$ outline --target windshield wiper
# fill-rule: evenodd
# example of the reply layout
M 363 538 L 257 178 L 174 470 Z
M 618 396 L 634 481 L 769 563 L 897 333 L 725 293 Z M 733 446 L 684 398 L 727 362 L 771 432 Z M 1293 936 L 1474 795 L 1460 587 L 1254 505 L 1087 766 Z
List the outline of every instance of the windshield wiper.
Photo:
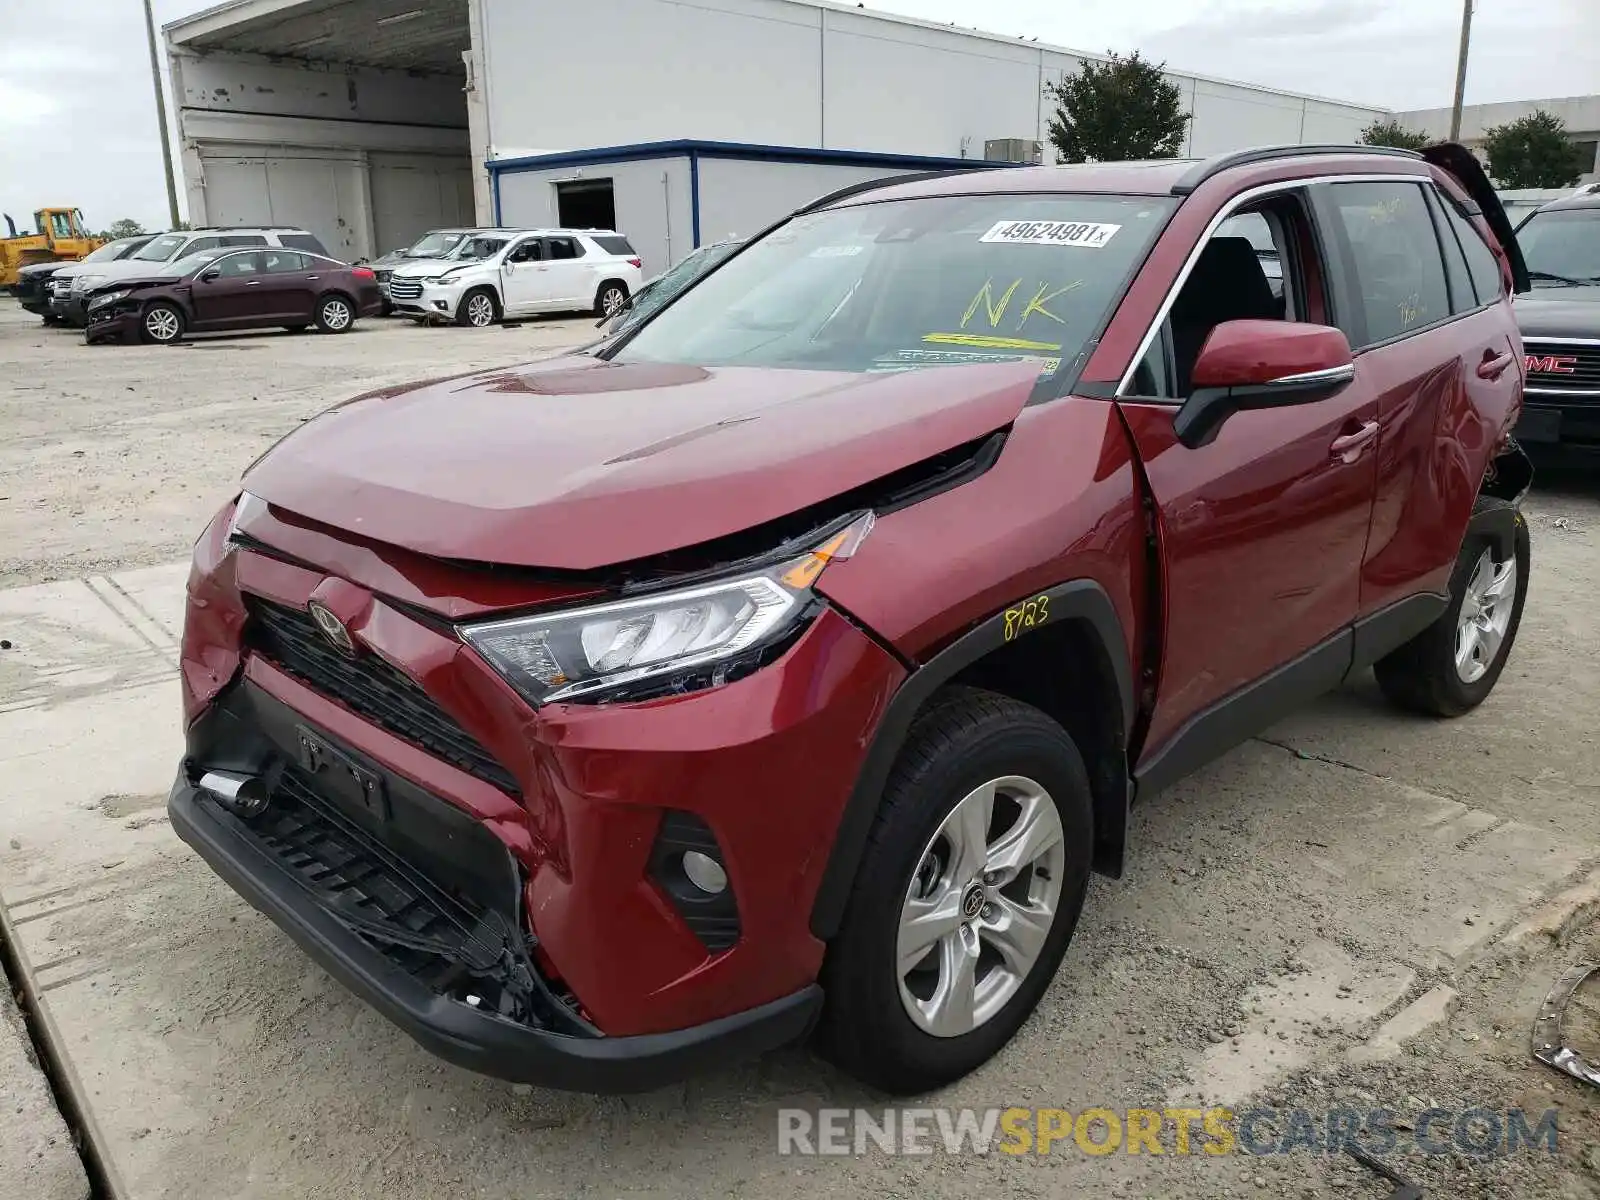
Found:
M 1545 280 L 1552 281 L 1569 286 L 1584 286 L 1586 281 L 1554 273 L 1537 270 L 1529 270 L 1529 280 Z

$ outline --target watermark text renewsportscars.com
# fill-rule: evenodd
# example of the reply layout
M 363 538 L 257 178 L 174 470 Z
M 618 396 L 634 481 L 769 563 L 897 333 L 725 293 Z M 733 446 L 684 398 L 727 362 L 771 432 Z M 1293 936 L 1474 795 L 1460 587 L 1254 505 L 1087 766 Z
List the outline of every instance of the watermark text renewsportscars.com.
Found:
M 779 1109 L 777 1116 L 777 1148 L 779 1155 L 891 1155 L 962 1154 L 1205 1155 L 1339 1154 L 1352 1144 L 1373 1153 L 1455 1154 L 1490 1158 L 1539 1149 L 1556 1153 L 1559 1133 L 1556 1109 L 1531 1114 L 1520 1108 L 1495 1108 L 1467 1103 L 1455 1108 L 1434 1107 L 1406 1117 L 1388 1109 L 1306 1109 L 1190 1107 L 989 1108 Z

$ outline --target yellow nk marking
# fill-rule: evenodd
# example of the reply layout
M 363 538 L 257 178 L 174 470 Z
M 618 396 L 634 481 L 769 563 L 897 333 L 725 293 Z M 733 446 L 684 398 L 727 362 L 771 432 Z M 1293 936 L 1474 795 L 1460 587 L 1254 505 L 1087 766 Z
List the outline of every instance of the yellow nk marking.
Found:
M 1075 281 L 1053 291 L 1047 291 L 1048 285 L 1042 282 L 1037 291 L 1024 308 L 1017 326 L 1019 331 L 1033 313 L 1038 313 L 1058 323 L 1065 324 L 1064 320 L 1047 309 L 1045 305 L 1057 297 L 1082 285 L 1082 281 Z
M 1013 282 L 1001 297 L 997 306 L 993 301 L 992 280 L 987 278 L 967 308 L 960 323 L 960 327 L 964 329 L 981 306 L 985 308 L 991 329 L 998 328 L 1011 299 L 1021 282 L 1020 278 Z

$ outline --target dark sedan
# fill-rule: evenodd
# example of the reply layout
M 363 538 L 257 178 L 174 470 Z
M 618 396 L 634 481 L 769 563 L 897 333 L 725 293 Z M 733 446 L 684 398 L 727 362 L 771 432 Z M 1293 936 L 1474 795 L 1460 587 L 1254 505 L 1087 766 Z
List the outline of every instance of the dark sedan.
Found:
M 244 250 L 208 250 L 168 264 L 152 264 L 151 275 L 119 279 L 92 291 L 88 297 L 89 321 L 85 335 L 88 343 L 136 335 L 145 342 L 170 345 L 189 333 L 280 327 L 296 331 L 315 325 L 325 333 L 346 333 L 358 317 L 379 315 L 383 303 L 373 271 L 297 250 L 270 247 Z
M 21 268 L 18 273 L 17 296 L 24 309 L 42 317 L 45 324 L 53 324 L 61 320 L 64 314 L 54 298 L 59 293 L 64 304 L 69 289 L 57 289 L 52 286 L 58 277 L 69 278 L 74 272 L 66 268 L 77 268 L 81 264 L 121 260 L 136 252 L 156 236 L 152 233 L 110 241 L 79 260 L 62 260 L 39 263 Z

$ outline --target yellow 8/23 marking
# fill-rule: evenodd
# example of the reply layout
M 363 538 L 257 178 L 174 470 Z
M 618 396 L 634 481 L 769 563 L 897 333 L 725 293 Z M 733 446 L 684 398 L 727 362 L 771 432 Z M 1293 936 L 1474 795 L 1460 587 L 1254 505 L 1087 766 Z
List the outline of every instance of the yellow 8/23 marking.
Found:
M 1004 611 L 1003 641 L 1012 641 L 1022 630 L 1033 627 L 1044 622 L 1048 616 L 1049 596 L 1042 594 Z

